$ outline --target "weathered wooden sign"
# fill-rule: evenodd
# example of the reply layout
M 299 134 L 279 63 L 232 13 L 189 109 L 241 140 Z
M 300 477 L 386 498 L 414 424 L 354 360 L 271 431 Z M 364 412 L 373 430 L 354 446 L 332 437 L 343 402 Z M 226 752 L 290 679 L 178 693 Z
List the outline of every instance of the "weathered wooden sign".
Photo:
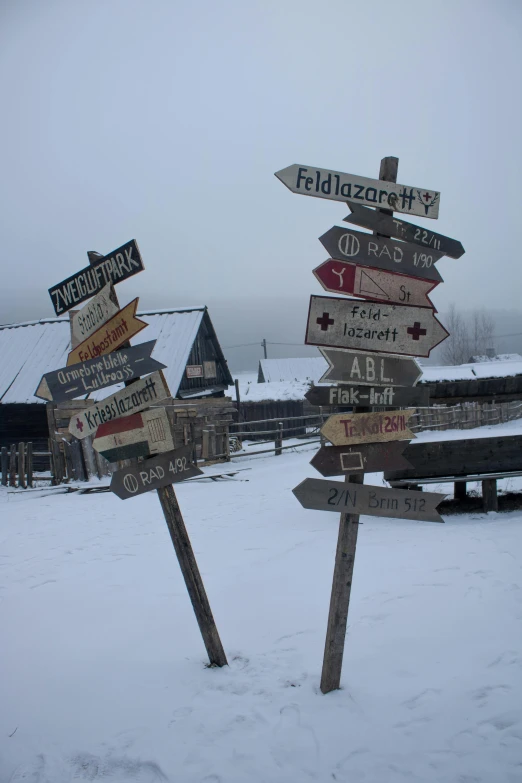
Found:
M 186 365 L 186 374 L 187 378 L 203 378 L 203 365 Z
M 437 505 L 447 496 L 445 494 L 393 489 L 376 486 L 337 482 L 320 479 L 307 478 L 294 488 L 293 493 L 304 508 L 317 510 L 361 514 L 372 516 L 438 522 L 445 522 L 436 510 Z
M 323 436 L 335 446 L 341 446 L 354 444 L 415 439 L 415 434 L 408 428 L 408 421 L 415 412 L 413 409 L 399 411 L 380 411 L 369 413 L 343 413 L 331 415 L 323 425 L 320 431 Z
M 373 231 L 427 248 L 442 252 L 443 254 L 456 259 L 461 257 L 465 251 L 461 242 L 430 230 L 398 219 L 379 211 L 368 208 L 352 202 L 348 202 L 348 206 L 352 210 L 352 214 L 347 216 L 344 221 Z
M 443 253 L 429 249 L 421 249 L 415 245 L 395 240 L 333 226 L 323 235 L 319 239 L 331 257 L 338 260 L 349 260 L 371 267 L 400 273 L 430 280 L 441 282 L 442 278 L 434 264 L 443 257 Z
M 329 368 L 321 378 L 320 382 L 356 383 L 360 385 L 405 386 L 414 386 L 422 375 L 422 370 L 418 362 L 411 358 L 404 358 L 357 351 L 351 351 L 339 349 L 319 348 L 320 352 L 329 364 Z
M 436 219 L 439 212 L 440 192 L 411 186 L 405 186 L 393 182 L 373 179 L 331 170 L 294 164 L 274 173 L 276 177 L 294 193 L 339 201 L 354 200 L 358 203 Z
M 99 426 L 92 446 L 109 462 L 156 455 L 173 450 L 174 444 L 167 413 L 164 407 L 153 408 L 108 422 Z
M 98 294 L 79 311 L 71 315 L 71 346 L 73 349 L 87 338 L 120 310 L 115 291 L 112 283 L 108 283 Z
M 42 378 L 34 396 L 49 401 L 62 402 L 66 400 L 86 395 L 94 391 L 127 381 L 165 368 L 165 365 L 150 356 L 157 341 L 153 340 L 138 345 L 110 353 L 100 357 L 47 373 Z
M 141 411 L 161 401 L 170 396 L 161 372 L 157 372 L 135 381 L 131 385 L 96 403 L 71 418 L 68 431 L 77 438 L 82 439 L 94 433 L 101 424 Z
M 100 258 L 97 262 L 81 270 L 48 290 L 56 313 L 60 315 L 97 294 L 108 283 L 119 283 L 144 270 L 143 262 L 136 241 L 131 240 L 108 255 Z
M 432 309 L 409 306 L 393 305 L 342 298 L 311 296 L 305 343 L 311 345 L 342 348 L 416 356 L 428 357 L 432 349 L 450 335 L 436 317 Z
M 135 317 L 138 302 L 138 298 L 136 298 L 120 310 L 98 329 L 69 353 L 67 362 L 67 366 L 90 360 L 115 351 L 139 332 L 149 325 L 145 322 Z
M 335 293 L 350 294 L 363 298 L 377 301 L 428 307 L 435 309 L 428 295 L 439 283 L 393 272 L 361 266 L 333 259 L 329 259 L 313 270 L 315 276 L 325 290 Z
M 402 455 L 410 440 L 385 442 L 361 444 L 352 446 L 322 446 L 314 456 L 310 463 L 321 475 L 327 477 L 360 472 L 368 473 L 389 470 L 410 470 L 413 465 Z
M 368 406 L 401 407 L 415 406 L 424 407 L 429 405 L 429 386 L 406 387 L 359 385 L 346 384 L 339 386 L 312 386 L 305 395 L 310 404 L 318 406 L 355 406 L 359 405 Z
M 110 486 L 111 491 L 123 500 L 128 499 L 152 490 L 159 489 L 195 476 L 203 474 L 201 470 L 193 464 L 191 456 L 193 447 L 189 445 L 130 466 L 117 471 L 113 473 Z

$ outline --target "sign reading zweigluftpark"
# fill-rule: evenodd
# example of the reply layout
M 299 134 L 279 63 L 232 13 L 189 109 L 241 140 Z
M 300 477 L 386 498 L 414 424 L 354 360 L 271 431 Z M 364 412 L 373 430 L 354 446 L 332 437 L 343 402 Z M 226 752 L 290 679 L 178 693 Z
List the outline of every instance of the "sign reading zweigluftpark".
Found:
M 458 241 L 395 217 L 393 213 L 438 219 L 441 193 L 432 189 L 397 184 L 398 158 L 383 158 L 378 180 L 328 169 L 293 164 L 275 174 L 293 193 L 348 203 L 351 213 L 344 221 L 372 230 L 373 234 L 335 226 L 319 237 L 330 257 L 313 272 L 322 287 L 336 297 L 311 295 L 304 343 L 317 346 L 329 365 L 320 382 L 334 382 L 336 386 L 312 387 L 306 396 L 313 405 L 351 406 L 352 412 L 331 415 L 322 426 L 322 437 L 333 445 L 323 445 L 310 463 L 325 477 L 344 475 L 344 482 L 307 478 L 293 490 L 297 500 L 307 509 L 341 512 L 339 532 L 321 680 L 322 693 L 339 689 L 360 515 L 437 522 L 444 522 L 436 508 L 445 496 L 437 494 L 364 485 L 364 474 L 405 464 L 404 449 L 415 435 L 410 426 L 415 407 L 427 405 L 427 389 L 416 385 L 422 371 L 414 357 L 425 357 L 449 335 L 437 317 L 429 293 L 443 280 L 435 264 L 446 254 L 458 259 L 465 251 Z M 372 406 L 386 409 L 372 412 Z

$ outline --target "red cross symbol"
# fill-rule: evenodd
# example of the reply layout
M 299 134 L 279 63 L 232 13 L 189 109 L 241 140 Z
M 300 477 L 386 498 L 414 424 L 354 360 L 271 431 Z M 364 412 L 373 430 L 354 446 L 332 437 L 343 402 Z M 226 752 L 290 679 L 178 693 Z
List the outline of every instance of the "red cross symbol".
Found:
M 323 313 L 322 317 L 316 320 L 317 324 L 321 326 L 321 331 L 327 331 L 329 326 L 334 324 L 334 319 L 330 319 L 329 313 Z
M 79 418 L 77 418 L 76 425 L 80 432 L 82 432 L 84 427 L 84 425 Z
M 432 198 L 430 193 L 426 192 L 423 196 L 426 202 L 430 200 Z
M 414 322 L 413 327 L 407 327 L 407 333 L 411 335 L 414 341 L 419 341 L 420 337 L 427 334 L 426 329 L 422 329 L 420 322 Z

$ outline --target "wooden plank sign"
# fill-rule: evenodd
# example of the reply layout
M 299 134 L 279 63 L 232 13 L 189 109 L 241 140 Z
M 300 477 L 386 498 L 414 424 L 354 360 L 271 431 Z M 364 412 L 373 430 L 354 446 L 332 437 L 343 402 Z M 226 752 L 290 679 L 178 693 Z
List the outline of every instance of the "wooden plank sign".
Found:
M 363 265 L 409 275 L 419 278 L 423 278 L 437 282 L 442 282 L 442 277 L 434 265 L 444 255 L 437 251 L 422 249 L 415 245 L 383 237 L 378 237 L 368 234 L 334 226 L 318 238 L 333 259 L 356 262 Z
M 99 358 L 86 361 L 48 373 L 43 376 L 36 391 L 35 396 L 48 401 L 60 402 L 86 395 L 94 391 L 133 379 L 165 368 L 165 365 L 150 356 L 157 341 L 153 340 L 144 343 L 104 355 Z
M 399 407 L 417 406 L 424 407 L 429 405 L 429 386 L 403 387 L 359 385 L 346 384 L 339 386 L 312 386 L 305 395 L 309 403 L 316 406 L 355 406 L 359 405 L 368 406 Z
M 352 202 L 347 203 L 353 214 L 347 216 L 343 221 L 368 229 L 372 231 L 412 243 L 422 247 L 439 251 L 448 256 L 457 259 L 461 257 L 465 251 L 461 242 L 443 235 L 401 220 L 379 211 L 368 208 Z
M 375 269 L 332 259 L 328 259 L 312 271 L 324 289 L 333 293 L 346 294 L 377 301 L 420 306 L 435 309 L 433 304 L 428 295 L 439 283 L 380 269 Z
M 69 353 L 67 366 L 97 358 L 116 350 L 149 325 L 145 322 L 135 317 L 138 302 L 138 298 L 136 298 L 118 312 Z
M 361 444 L 352 446 L 322 446 L 314 456 L 310 463 L 321 475 L 328 477 L 360 472 L 368 473 L 389 470 L 407 470 L 411 468 L 411 463 L 402 455 L 410 441 L 385 442 Z
M 294 494 L 304 508 L 309 509 L 347 513 L 363 514 L 372 516 L 438 522 L 445 522 L 436 510 L 437 505 L 445 498 L 445 494 L 393 489 L 376 486 L 337 482 L 320 479 L 307 478 L 292 490 Z
M 333 347 L 425 357 L 429 356 L 431 350 L 450 335 L 429 308 L 383 304 L 371 301 L 367 302 L 351 299 L 329 297 L 311 296 L 305 343 L 311 345 Z
M 82 439 L 94 433 L 101 424 L 141 411 L 165 399 L 170 395 L 161 372 L 156 372 L 151 375 L 141 378 L 128 387 L 120 390 L 111 396 L 92 405 L 70 419 L 69 432 L 77 438 Z
M 73 349 L 109 320 L 120 309 L 114 288 L 113 283 L 107 283 L 102 289 L 92 300 L 79 311 L 71 315 L 71 346 Z
M 276 177 L 294 193 L 339 201 L 356 200 L 357 203 L 394 210 L 400 212 L 436 219 L 439 212 L 440 192 L 411 186 L 405 186 L 389 181 L 377 180 L 341 172 L 294 164 L 274 173 Z
M 320 378 L 320 382 L 356 383 L 360 385 L 371 385 L 376 384 L 384 386 L 414 386 L 422 375 L 422 369 L 415 359 L 390 356 L 364 352 L 325 348 L 319 348 L 321 353 L 328 363 L 329 367 L 325 374 Z
M 320 431 L 323 436 L 335 446 L 340 446 L 363 443 L 369 443 L 414 439 L 415 435 L 406 424 L 415 412 L 413 409 L 398 411 L 381 411 L 370 413 L 343 413 L 331 415 L 323 425 Z
M 174 444 L 166 408 L 158 407 L 117 419 L 99 426 L 92 447 L 110 462 L 155 455 L 174 450 Z
M 192 446 L 188 445 L 172 451 L 119 470 L 113 473 L 110 486 L 111 491 L 123 500 L 131 498 L 152 490 L 158 489 L 204 473 L 191 462 Z

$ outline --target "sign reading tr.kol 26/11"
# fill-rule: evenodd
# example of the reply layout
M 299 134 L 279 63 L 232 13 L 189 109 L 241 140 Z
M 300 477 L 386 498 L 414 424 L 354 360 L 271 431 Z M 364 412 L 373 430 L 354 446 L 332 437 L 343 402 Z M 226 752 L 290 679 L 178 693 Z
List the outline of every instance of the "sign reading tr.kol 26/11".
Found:
M 351 200 L 371 206 L 384 208 L 434 219 L 438 218 L 440 192 L 373 179 L 331 170 L 294 164 L 275 173 L 276 177 L 294 193 L 345 202 Z

